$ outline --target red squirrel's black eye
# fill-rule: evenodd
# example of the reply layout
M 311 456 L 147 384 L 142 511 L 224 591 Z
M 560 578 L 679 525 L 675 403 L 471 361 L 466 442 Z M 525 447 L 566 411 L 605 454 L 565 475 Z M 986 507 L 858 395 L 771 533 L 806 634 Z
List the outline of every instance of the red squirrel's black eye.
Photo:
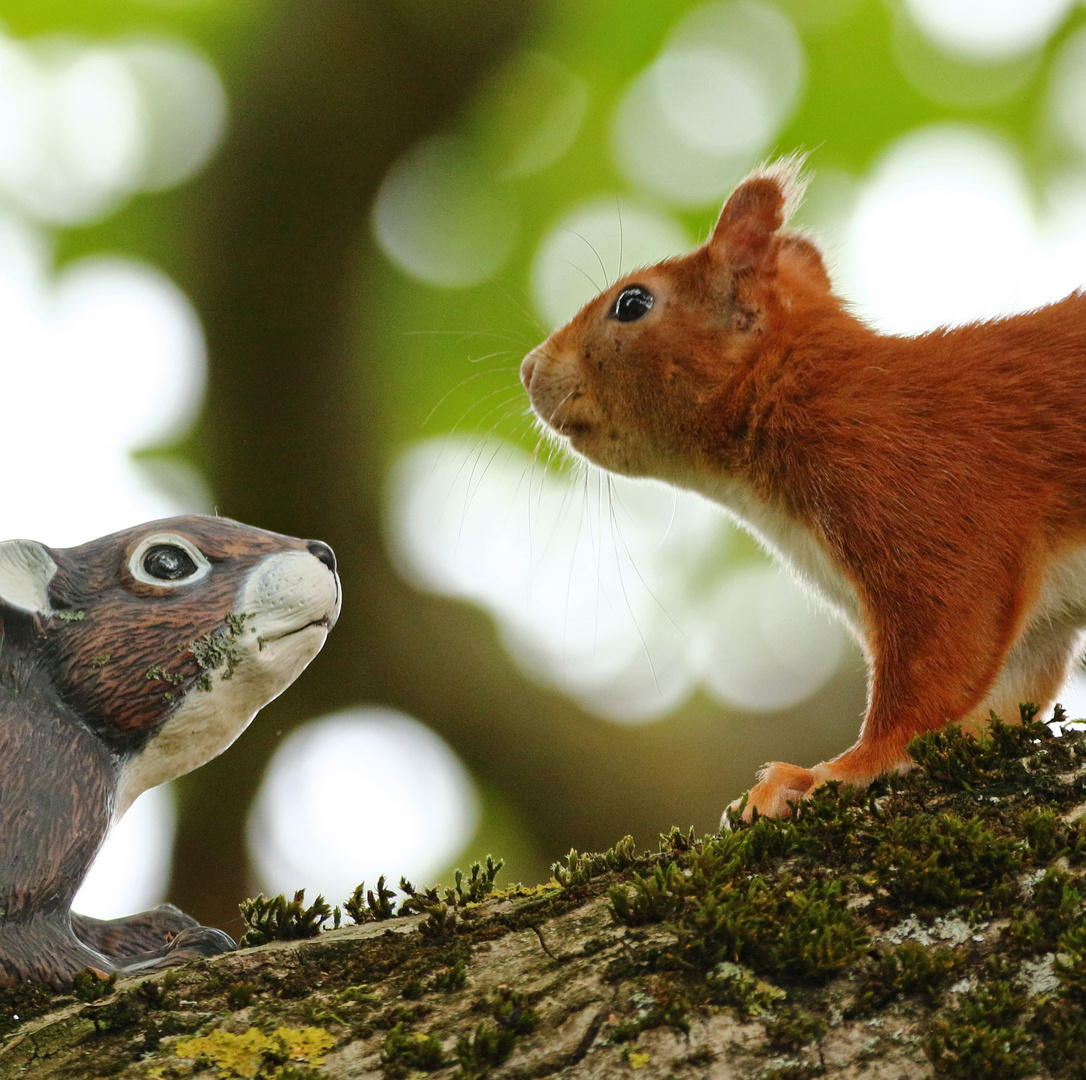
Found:
M 147 574 L 154 578 L 165 581 L 177 581 L 188 577 L 196 572 L 197 567 L 191 556 L 182 548 L 171 545 L 162 544 L 153 546 L 143 556 L 142 565 Z
M 619 294 L 608 317 L 621 322 L 630 322 L 638 320 L 646 314 L 654 306 L 654 298 L 651 292 L 639 285 L 634 285 L 626 288 Z

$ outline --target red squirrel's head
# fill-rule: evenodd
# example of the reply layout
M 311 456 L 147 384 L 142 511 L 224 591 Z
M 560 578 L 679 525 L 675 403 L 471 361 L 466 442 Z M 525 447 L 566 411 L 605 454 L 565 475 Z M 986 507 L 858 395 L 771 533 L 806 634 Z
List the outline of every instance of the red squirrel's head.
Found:
M 682 481 L 702 461 L 718 460 L 741 404 L 743 378 L 767 350 L 787 348 L 787 326 L 812 307 L 837 306 L 821 256 L 811 241 L 782 227 L 802 192 L 798 159 L 791 158 L 756 172 L 739 186 L 727 202 L 708 241 L 689 253 L 627 275 L 594 299 L 524 359 L 520 374 L 538 416 L 582 455 L 611 471 Z

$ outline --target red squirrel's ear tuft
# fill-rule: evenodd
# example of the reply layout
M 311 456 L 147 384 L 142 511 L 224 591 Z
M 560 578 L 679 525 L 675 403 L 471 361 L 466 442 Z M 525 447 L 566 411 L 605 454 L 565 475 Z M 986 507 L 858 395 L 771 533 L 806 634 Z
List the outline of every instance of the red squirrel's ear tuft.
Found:
M 709 249 L 737 270 L 770 269 L 766 261 L 774 259 L 776 235 L 800 201 L 806 184 L 801 172 L 805 159 L 798 155 L 792 155 L 757 170 L 739 185 L 724 207 L 708 242 Z

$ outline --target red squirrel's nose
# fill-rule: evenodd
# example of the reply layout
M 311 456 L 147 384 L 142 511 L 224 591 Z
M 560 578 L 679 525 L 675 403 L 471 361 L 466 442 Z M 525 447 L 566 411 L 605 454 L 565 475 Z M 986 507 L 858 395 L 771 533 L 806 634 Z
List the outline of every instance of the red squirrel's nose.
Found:
M 525 389 L 530 392 L 532 376 L 534 371 L 535 365 L 534 353 L 528 353 L 522 362 L 520 369 L 520 377 Z

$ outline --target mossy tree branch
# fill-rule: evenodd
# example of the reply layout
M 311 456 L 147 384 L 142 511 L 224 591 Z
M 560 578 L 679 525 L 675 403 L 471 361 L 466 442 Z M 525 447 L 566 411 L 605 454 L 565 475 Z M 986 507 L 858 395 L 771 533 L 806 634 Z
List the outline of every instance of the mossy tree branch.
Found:
M 77 998 L 54 1001 L 32 987 L 5 993 L 8 1034 L 0 1050 L 0 1078 L 221 1076 L 295 1078 L 432 1075 L 440 1080 L 567 1075 L 725 1076 L 771 1078 L 851 1075 L 877 1065 L 876 1074 L 958 1078 L 1078 1077 L 1086 1059 L 1086 845 L 1086 738 L 1075 733 L 1056 738 L 1027 711 L 1022 726 L 995 725 L 979 744 L 951 729 L 913 745 L 920 769 L 861 793 L 827 787 L 786 821 L 760 820 L 702 840 L 675 830 L 654 851 L 638 854 L 628 838 L 603 855 L 569 854 L 547 886 L 492 894 L 497 863 L 475 869 L 453 889 L 420 891 L 403 881 L 395 914 L 388 886 L 357 890 L 347 908 L 360 924 L 319 932 L 334 920 L 326 903 L 266 902 L 250 906 L 250 923 L 265 937 L 316 934 L 303 940 L 279 941 L 141 980 L 80 985 Z

